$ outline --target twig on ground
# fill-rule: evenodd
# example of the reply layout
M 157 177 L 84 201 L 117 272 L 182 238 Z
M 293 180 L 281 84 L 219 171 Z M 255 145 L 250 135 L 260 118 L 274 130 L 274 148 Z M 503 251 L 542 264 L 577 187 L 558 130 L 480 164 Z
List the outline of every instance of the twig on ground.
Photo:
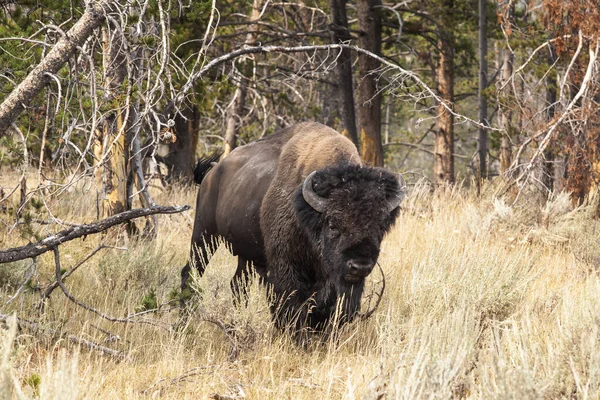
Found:
M 218 318 L 213 316 L 207 315 L 209 316 L 202 316 L 202 321 L 207 322 L 213 324 L 222 330 L 225 335 L 230 343 L 230 351 L 228 355 L 229 362 L 235 360 L 239 355 L 240 351 L 237 342 L 235 331 L 235 327 L 222 321 Z
M 361 320 L 365 320 L 372 316 L 379 306 L 380 303 L 385 289 L 385 276 L 380 264 L 378 262 L 377 264 L 382 277 L 382 284 L 380 292 L 376 292 L 374 293 L 377 297 L 377 299 L 373 307 L 374 308 L 369 309 L 367 312 L 359 314 L 360 321 Z M 369 300 L 369 304 L 370 306 L 371 297 L 372 299 L 373 294 L 371 294 Z
M 55 275 L 58 285 L 69 300 L 75 304 L 111 322 L 124 323 L 140 323 L 155 326 L 166 330 L 170 332 L 172 330 L 171 326 L 160 323 L 158 321 L 147 319 L 133 319 L 135 318 L 148 313 L 160 311 L 162 306 L 158 308 L 150 310 L 146 310 L 129 315 L 123 318 L 119 318 L 108 315 L 90 306 L 89 306 L 75 298 L 68 290 L 63 283 L 60 264 L 60 256 L 58 247 L 53 248 L 55 259 Z M 171 308 L 166 311 L 172 310 L 174 308 Z
M 120 351 L 103 346 L 91 341 L 72 335 L 66 335 L 65 338 L 71 342 L 99 352 L 105 355 L 108 355 L 120 359 L 127 359 L 128 357 L 126 354 Z M 55 337 L 63 336 L 59 331 L 54 329 L 41 327 L 39 323 L 38 323 L 15 317 L 19 328 L 24 328 L 35 333 L 49 335 Z M 0 322 L 6 323 L 11 316 L 6 314 L 0 314 Z
M 158 388 L 159 395 L 163 393 L 167 389 L 172 386 L 176 385 L 185 381 L 190 377 L 199 375 L 207 373 L 208 367 L 195 367 L 174 378 L 164 378 L 160 379 L 154 383 L 142 392 L 142 395 L 146 395 L 157 386 L 162 385 L 162 386 Z M 166 383 L 165 386 L 161 384 Z
M 63 281 L 71 275 L 80 267 L 102 249 L 110 248 L 120 250 L 128 250 L 125 248 L 110 246 L 104 244 L 100 244 L 100 245 L 80 261 L 78 263 L 62 274 L 61 279 Z M 59 285 L 58 281 L 55 281 L 48 285 L 42 294 L 42 302 L 49 298 L 50 295 Z

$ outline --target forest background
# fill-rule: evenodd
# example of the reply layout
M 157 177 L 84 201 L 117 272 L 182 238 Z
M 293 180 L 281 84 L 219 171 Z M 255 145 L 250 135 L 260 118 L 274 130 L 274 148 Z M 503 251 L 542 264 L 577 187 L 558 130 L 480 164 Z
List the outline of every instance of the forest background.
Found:
M 106 203 L 104 216 L 129 208 L 133 184 L 142 192 L 146 183 L 142 173 L 190 183 L 195 157 L 222 148 L 226 155 L 231 149 L 300 121 L 313 120 L 330 125 L 356 142 L 366 163 L 385 166 L 438 184 L 473 181 L 499 176 L 521 188 L 533 184 L 545 196 L 553 190 L 571 192 L 575 202 L 581 202 L 597 183 L 598 133 L 597 26 L 598 6 L 592 1 L 408 1 L 395 3 L 334 1 L 286 3 L 258 0 L 250 2 L 93 2 L 87 6 L 76 2 L 2 2 L 0 116 L 0 166 L 13 168 L 36 167 L 39 172 L 38 184 L 51 188 L 66 177 L 93 175 L 103 183 L 98 197 Z M 66 32 L 75 26 L 71 40 Z
M 600 393 L 598 362 L 599 252 L 596 245 L 600 167 L 599 73 L 600 5 L 597 0 L 410 0 L 399 2 L 329 0 L 325 1 L 30 1 L 0 0 L 0 249 L 1 319 L 9 329 L 3 330 L 0 390 L 18 397 L 130 397 L 214 394 L 213 398 L 312 398 L 318 392 L 325 398 L 446 396 L 451 397 L 585 397 Z M 365 162 L 403 173 L 409 185 L 409 199 L 399 223 L 383 246 L 381 262 L 388 290 L 371 324 L 355 324 L 308 352 L 271 329 L 263 289 L 254 284 L 248 309 L 233 308 L 226 288 L 233 262 L 223 251 L 215 257 L 213 274 L 197 284 L 196 315 L 179 330 L 177 278 L 187 255 L 193 212 L 157 217 L 156 204 L 194 204 L 193 166 L 198 157 L 232 149 L 307 119 L 330 125 L 355 142 Z M 47 249 L 49 253 L 15 261 L 6 256 L 11 249 L 128 212 L 155 210 L 106 233 Z

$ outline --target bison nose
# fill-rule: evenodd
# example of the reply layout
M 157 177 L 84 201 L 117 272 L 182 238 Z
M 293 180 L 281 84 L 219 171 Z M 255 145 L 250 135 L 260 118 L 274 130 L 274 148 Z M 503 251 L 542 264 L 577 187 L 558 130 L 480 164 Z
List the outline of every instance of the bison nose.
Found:
M 348 270 L 349 274 L 360 277 L 365 277 L 370 274 L 372 270 L 374 265 L 372 262 L 363 260 L 349 260 L 347 264 L 348 266 Z

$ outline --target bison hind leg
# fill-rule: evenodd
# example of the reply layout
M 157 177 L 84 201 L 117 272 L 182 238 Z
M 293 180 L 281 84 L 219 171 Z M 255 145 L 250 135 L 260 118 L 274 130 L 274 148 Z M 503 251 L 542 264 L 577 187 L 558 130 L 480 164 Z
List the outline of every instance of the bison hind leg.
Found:
M 189 285 L 189 281 L 192 268 L 194 268 L 198 271 L 198 275 L 202 277 L 205 271 L 207 265 L 212 255 L 218 246 L 216 238 L 208 234 L 204 234 L 197 240 L 193 240 L 190 251 L 190 258 L 181 271 L 181 291 L 182 303 L 190 297 L 191 297 L 191 289 Z

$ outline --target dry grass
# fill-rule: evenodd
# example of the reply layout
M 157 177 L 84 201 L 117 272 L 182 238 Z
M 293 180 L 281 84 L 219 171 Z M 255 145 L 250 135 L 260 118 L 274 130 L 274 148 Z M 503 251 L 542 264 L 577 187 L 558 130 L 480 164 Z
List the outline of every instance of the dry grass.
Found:
M 54 292 L 43 316 L 32 309 L 40 297 L 31 289 L 7 306 L 30 262 L 0 265 L 1 310 L 39 321 L 43 326 L 60 330 L 127 352 L 131 358 L 119 362 L 59 339 L 16 332 L 11 324 L 3 332 L 0 390 L 8 398 L 209 398 L 289 399 L 472 398 L 597 398 L 600 394 L 600 280 L 597 273 L 600 249 L 596 239 L 598 223 L 590 218 L 593 204 L 572 209 L 566 196 L 560 194 L 544 205 L 514 205 L 490 195 L 478 198 L 466 191 L 456 190 L 432 194 L 423 187 L 414 188 L 394 231 L 385 240 L 380 261 L 386 275 L 387 287 L 382 305 L 370 320 L 345 327 L 334 338 L 305 350 L 271 326 L 264 290 L 256 284 L 251 287 L 248 307 L 234 309 L 228 284 L 236 262 L 222 246 L 209 265 L 207 275 L 196 283 L 203 296 L 194 299 L 199 308 L 179 333 L 143 324 L 122 325 L 108 322 L 70 303 L 58 290 Z M 179 271 L 187 256 L 193 213 L 160 217 L 160 237 L 152 243 L 127 242 L 128 251 L 104 250 L 68 279 L 67 286 L 79 299 L 114 316 L 123 316 L 140 306 L 144 297 L 154 290 L 159 303 L 165 303 L 179 283 Z M 67 221 L 90 221 L 95 219 L 94 197 L 75 190 L 51 206 L 57 217 Z M 99 244 L 100 234 L 62 246 L 63 265 L 68 268 Z M 154 193 L 158 204 L 195 204 L 193 189 Z M 52 280 L 54 266 L 49 254 L 38 260 L 36 281 L 44 285 Z M 5 248 L 24 243 L 24 238 L 0 226 L 0 247 Z M 153 316 L 154 320 L 171 325 L 177 323 L 178 311 Z M 206 315 L 229 324 L 234 334 L 227 337 L 221 328 L 205 320 Z M 231 339 L 240 351 L 235 359 L 230 358 Z M 42 236 L 50 228 L 36 226 Z

